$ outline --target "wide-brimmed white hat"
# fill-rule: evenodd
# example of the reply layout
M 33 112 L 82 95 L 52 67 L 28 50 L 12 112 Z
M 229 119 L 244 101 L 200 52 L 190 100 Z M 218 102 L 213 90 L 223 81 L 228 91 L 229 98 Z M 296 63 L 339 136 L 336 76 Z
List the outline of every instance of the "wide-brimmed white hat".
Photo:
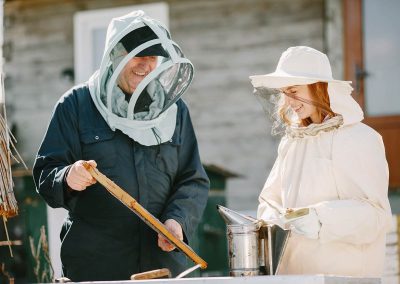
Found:
M 250 76 L 251 82 L 255 89 L 262 87 L 271 88 L 281 88 L 296 85 L 303 85 L 312 84 L 318 82 L 328 82 L 328 92 L 330 100 L 330 106 L 332 111 L 343 116 L 344 125 L 359 122 L 364 118 L 362 110 L 356 101 L 352 98 L 351 93 L 353 89 L 350 81 L 337 80 L 333 79 L 330 63 L 328 57 L 323 53 L 310 47 L 302 46 L 289 47 L 285 52 L 283 52 L 280 58 L 275 72 L 263 75 L 256 75 Z

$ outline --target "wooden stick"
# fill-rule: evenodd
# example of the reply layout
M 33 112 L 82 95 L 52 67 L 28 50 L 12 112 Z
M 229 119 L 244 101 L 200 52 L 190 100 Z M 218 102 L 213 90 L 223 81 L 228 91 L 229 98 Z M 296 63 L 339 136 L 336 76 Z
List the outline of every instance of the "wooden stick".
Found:
M 159 269 L 145 272 L 136 274 L 134 274 L 129 278 L 132 280 L 143 280 L 152 279 L 163 278 L 165 277 L 170 278 L 171 276 L 170 270 L 166 268 L 161 268 L 163 269 Z
M 186 244 L 182 241 L 175 237 L 162 223 L 143 207 L 130 195 L 100 172 L 97 168 L 92 167 L 89 163 L 83 161 L 83 165 L 94 178 L 107 189 L 110 193 L 131 210 L 148 225 L 154 230 L 162 235 L 166 238 L 179 249 L 184 253 L 192 260 L 196 263 L 200 265 L 203 270 L 207 267 L 207 263 L 200 257 Z
M 15 240 L 13 241 L 0 241 L 0 246 L 18 245 L 22 245 L 22 241 L 20 240 Z
M 3 214 L 3 222 L 6 234 L 7 240 L 9 243 L 10 241 L 10 240 L 7 228 L 6 223 L 7 220 L 5 216 Z M 10 254 L 13 259 L 13 254 L 11 246 L 11 244 L 8 245 Z

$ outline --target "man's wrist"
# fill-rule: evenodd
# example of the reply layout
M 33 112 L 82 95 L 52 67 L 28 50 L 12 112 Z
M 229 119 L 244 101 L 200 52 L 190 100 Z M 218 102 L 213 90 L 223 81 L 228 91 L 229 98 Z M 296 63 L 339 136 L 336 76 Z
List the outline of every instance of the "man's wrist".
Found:
M 66 197 L 72 197 L 75 193 L 76 191 L 69 186 L 67 181 L 67 177 L 71 168 L 72 165 L 69 165 L 65 171 L 63 179 L 63 186 L 64 192 Z

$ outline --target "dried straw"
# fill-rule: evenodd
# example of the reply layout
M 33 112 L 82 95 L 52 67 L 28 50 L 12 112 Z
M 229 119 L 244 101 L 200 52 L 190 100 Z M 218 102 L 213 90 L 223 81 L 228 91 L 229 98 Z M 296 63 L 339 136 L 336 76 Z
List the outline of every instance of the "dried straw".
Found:
M 54 282 L 54 270 L 50 258 L 49 251 L 49 247 L 44 226 L 41 226 L 40 231 L 40 237 L 38 241 L 36 248 L 35 246 L 33 236 L 29 236 L 31 251 L 33 257 L 35 262 L 34 273 L 36 277 L 38 283 L 45 283 Z M 42 264 L 41 259 L 45 260 Z
M 17 202 L 14 195 L 13 189 L 13 185 L 11 165 L 11 157 L 18 161 L 12 154 L 10 146 L 15 149 L 13 141 L 9 138 L 15 139 L 12 135 L 7 125 L 6 116 L 5 103 L 0 102 L 0 168 L 0 216 L 7 218 L 15 216 L 18 214 L 18 209 Z M 1 86 L 0 90 L 4 97 L 3 81 L 1 80 Z
M 6 272 L 5 263 L 1 263 L 0 268 L 0 276 L 3 275 L 6 279 L 7 281 L 8 279 L 9 284 L 13 284 L 15 283 L 14 280 L 15 280 L 14 277 L 13 278 L 7 270 Z M 1 277 L 0 279 L 1 281 Z
M 8 218 L 18 215 L 18 208 L 16 200 L 14 195 L 13 188 L 13 184 L 11 166 L 11 157 L 12 157 L 10 149 L 10 138 L 8 129 L 6 123 L 5 119 L 0 114 L 0 177 L 1 175 L 0 184 L 0 215 Z
M 7 125 L 5 104 L 3 76 L 1 77 L 0 84 L 0 99 L 3 99 L 0 102 L 0 216 L 2 217 L 7 239 L 7 241 L 10 241 L 6 224 L 7 218 L 13 217 L 18 215 L 18 206 L 13 190 L 13 185 L 11 165 L 11 160 L 12 158 L 19 163 L 20 160 L 26 168 L 26 166 L 23 162 L 20 156 L 16 150 L 14 144 L 16 141 Z M 10 147 L 12 148 L 17 155 L 19 159 L 13 156 Z M 11 257 L 12 255 L 11 245 L 9 245 Z

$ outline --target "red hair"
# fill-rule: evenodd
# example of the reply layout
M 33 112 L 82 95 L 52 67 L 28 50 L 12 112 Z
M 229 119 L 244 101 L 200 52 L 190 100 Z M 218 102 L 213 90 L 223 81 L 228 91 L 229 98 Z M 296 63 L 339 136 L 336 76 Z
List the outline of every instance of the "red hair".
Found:
M 312 100 L 307 102 L 308 103 L 314 105 L 316 108 L 320 124 L 324 120 L 326 116 L 332 117 L 336 115 L 335 114 L 330 107 L 330 101 L 328 93 L 328 83 L 324 82 L 319 82 L 307 85 L 310 91 Z M 288 103 L 283 103 L 279 109 L 278 108 L 278 113 L 280 117 L 286 124 L 290 125 L 291 123 L 290 119 L 288 118 L 287 114 L 289 107 Z M 307 126 L 313 123 L 310 117 L 300 120 L 300 126 Z

